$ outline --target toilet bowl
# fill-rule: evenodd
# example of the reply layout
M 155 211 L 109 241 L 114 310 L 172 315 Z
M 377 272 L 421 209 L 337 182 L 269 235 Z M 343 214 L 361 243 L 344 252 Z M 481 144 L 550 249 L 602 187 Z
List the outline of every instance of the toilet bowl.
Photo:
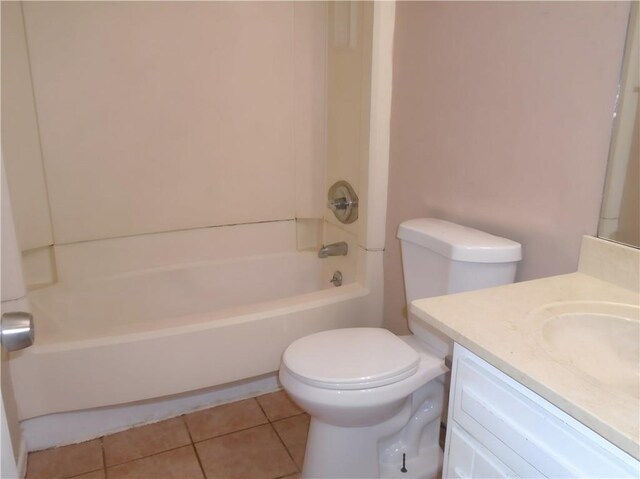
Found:
M 349 328 L 322 332 L 305 337 L 291 344 L 284 354 L 279 376 L 282 385 L 294 401 L 310 414 L 311 420 L 302 477 L 365 478 L 402 476 L 430 478 L 437 474 L 441 461 L 438 440 L 444 393 L 442 382 L 435 380 L 448 371 L 443 361 L 411 336 L 399 337 L 382 328 Z M 403 453 L 405 468 L 414 474 L 402 473 Z M 419 466 L 416 461 L 420 456 L 423 460 Z M 407 427 L 413 421 L 415 426 Z
M 383 328 L 349 328 L 320 332 L 294 341 L 284 352 L 279 375 L 280 382 L 291 398 L 311 416 L 302 474 L 302 478 L 432 478 L 439 474 L 442 458 L 439 442 L 441 417 L 445 400 L 445 367 L 441 340 L 410 319 L 409 324 L 414 336 L 396 336 Z M 506 284 L 513 281 L 517 263 L 521 258 L 521 246 L 513 241 L 437 219 L 416 219 L 402 223 L 399 228 L 407 302 L 421 298 Z

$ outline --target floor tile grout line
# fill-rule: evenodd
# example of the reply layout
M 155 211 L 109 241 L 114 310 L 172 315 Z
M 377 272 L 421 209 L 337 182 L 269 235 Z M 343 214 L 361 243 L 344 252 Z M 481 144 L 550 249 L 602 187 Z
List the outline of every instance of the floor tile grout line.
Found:
M 269 423 L 273 422 L 271 420 L 271 419 L 262 405 L 258 399 L 256 399 L 260 396 L 255 396 L 254 399 L 258 406 Z
M 184 420 L 191 439 L 194 444 L 200 443 L 208 440 L 229 435 L 237 432 L 244 431 L 251 428 L 261 426 L 270 423 L 268 416 L 262 411 L 266 422 L 259 423 L 231 431 L 197 440 L 193 439 L 193 437 L 189 428 L 186 416 L 193 413 L 189 413 L 182 415 L 186 418 Z M 214 409 L 219 406 L 214 406 L 213 407 L 194 412 L 199 412 L 206 411 L 209 409 Z M 236 402 L 243 401 L 249 399 L 254 399 L 257 397 L 253 397 L 240 400 Z M 225 403 L 227 404 L 219 405 L 221 406 L 233 403 Z M 258 406 L 262 409 L 258 402 Z
M 183 414 L 179 417 L 181 418 L 186 429 L 191 442 L 191 446 L 193 449 L 200 468 L 202 472 L 204 478 L 207 479 L 207 475 L 206 473 L 197 449 L 196 444 L 194 441 L 186 419 L 186 414 Z
M 204 479 L 207 479 L 207 475 L 198 452 L 195 444 L 193 443 L 192 442 L 191 446 L 193 450 Z
M 229 432 L 210 437 L 195 441 L 195 439 L 193 443 L 193 444 L 197 444 L 214 439 L 225 437 L 238 432 L 247 431 L 247 430 L 266 425 L 270 425 L 269 421 L 264 423 L 257 424 L 247 427 L 246 427 Z
M 194 444 L 186 420 L 183 419 L 183 423 L 187 432 L 189 438 L 189 442 L 187 443 L 165 449 L 148 454 L 121 462 L 113 464 L 107 464 L 106 457 L 106 452 L 103 447 L 104 456 L 103 461 L 105 472 L 105 474 L 107 469 L 129 463 L 149 457 L 156 456 L 160 454 L 182 448 Z M 140 425 L 121 432 L 130 431 L 139 427 L 144 427 L 148 425 Z M 183 418 L 184 414 L 173 418 L 169 418 L 169 420 L 177 418 Z M 158 424 L 156 423 L 150 423 L 153 424 Z
M 308 414 L 306 412 L 302 411 L 303 412 L 292 415 L 276 419 L 275 419 L 272 421 L 269 422 L 274 423 L 280 422 L 284 420 L 300 416 Z
M 100 470 L 104 470 L 104 468 L 99 468 L 101 469 L 95 469 L 88 471 L 83 472 L 72 476 L 65 476 L 62 478 L 60 479 L 73 479 L 77 478 L 86 474 L 89 474 L 100 471 Z M 24 476 L 27 477 L 29 476 Z
M 269 425 L 288 455 L 296 469 L 297 474 L 301 472 L 301 470 L 288 447 L 273 424 L 277 422 L 294 417 L 300 416 L 305 414 L 304 410 L 299 413 L 275 419 L 271 419 L 263 406 L 257 398 L 261 396 L 255 396 L 246 399 L 253 399 L 260 409 L 267 421 L 266 423 L 258 424 L 248 427 L 239 429 L 234 431 L 204 439 L 196 441 L 194 441 L 185 418 L 184 420 L 194 447 L 199 462 L 204 472 L 199 456 L 197 452 L 196 444 L 210 440 L 226 436 L 258 427 Z M 278 477 L 285 478 L 292 475 L 288 474 L 288 475 L 280 476 Z M 213 410 L 216 406 L 209 408 Z
M 186 419 L 187 414 L 181 414 L 179 417 L 181 418 L 182 422 L 185 427 L 187 431 L 187 433 L 191 442 L 191 444 L 195 444 L 195 442 L 192 435 Z
M 102 455 L 102 468 L 104 473 L 105 479 L 107 479 L 107 475 L 106 464 L 107 464 L 106 457 L 106 451 L 104 441 L 104 436 L 100 436 L 99 438 L 101 447 Z
M 284 441 L 273 424 L 270 424 L 271 427 L 273 431 L 274 431 L 280 442 L 283 446 L 291 459 L 297 471 L 297 472 L 301 472 L 301 468 L 298 465 L 292 453 L 289 449 L 289 448 Z M 287 476 L 282 476 L 285 477 Z
M 281 443 L 292 462 L 296 470 L 296 473 L 300 473 L 301 471 L 288 448 L 280 436 L 266 412 L 260 403 L 257 399 L 257 396 L 252 397 L 255 401 L 262 412 L 267 422 L 240 429 L 216 436 L 198 441 L 193 441 L 190 430 L 189 429 L 189 434 L 193 442 L 193 446 L 199 463 L 206 479 L 207 477 L 198 454 L 196 444 L 215 439 L 231 435 L 240 432 L 268 425 L 275 434 L 279 441 Z M 287 474 L 282 476 L 278 476 L 274 479 L 283 479 L 292 475 L 293 474 Z M 293 415 L 288 417 L 294 417 Z M 281 419 L 287 419 L 286 417 Z
M 302 472 L 288 447 L 284 441 L 281 437 L 274 425 L 274 423 L 266 412 L 259 400 L 258 401 L 256 396 L 256 401 L 258 405 L 267 419 L 272 431 L 276 434 L 276 436 L 284 448 L 290 458 L 298 473 Z M 287 419 L 286 417 L 281 419 Z M 283 477 L 288 477 L 286 476 L 280 476 Z
M 90 474 L 102 470 L 105 474 L 106 479 L 106 473 L 105 458 L 103 444 L 101 435 L 100 437 L 86 441 L 82 442 L 89 442 L 95 440 L 99 440 L 101 450 L 102 464 L 100 468 L 82 472 L 71 476 L 65 476 L 60 479 L 73 479 L 81 476 L 86 474 Z M 39 451 L 32 451 L 35 452 L 39 452 L 58 448 L 67 446 L 56 446 L 58 447 L 53 447 Z M 27 461 L 27 471 L 25 471 L 25 478 L 29 478 L 28 471 L 28 458 Z M 32 452 L 29 452 L 28 455 L 32 454 Z M 81 444 L 80 442 L 76 444 Z M 69 445 L 74 445 L 73 443 Z
M 104 468 L 106 469 L 117 467 L 137 461 L 148 458 L 156 456 L 179 449 L 191 446 L 194 443 L 190 443 L 174 447 L 164 450 L 156 452 L 140 457 L 119 463 L 110 465 Z M 67 478 L 70 479 L 72 478 Z
M 276 435 L 276 436 L 284 448 L 287 454 L 291 460 L 296 470 L 299 474 L 301 471 L 291 452 L 278 433 L 276 429 L 273 424 L 273 422 L 258 399 L 259 396 L 252 397 L 262 412 L 267 421 L 268 422 L 241 429 L 221 435 L 215 436 L 211 438 L 202 440 L 197 442 L 200 443 L 212 439 L 218 438 L 230 435 L 241 431 L 245 431 L 256 427 L 260 427 L 265 425 L 269 425 L 271 429 Z M 287 419 L 288 418 L 282 418 L 278 420 Z M 194 449 L 196 443 L 194 441 Z M 281 477 L 288 477 L 286 476 L 278 476 Z M 304 412 L 300 413 L 304 415 Z M 288 417 L 294 417 L 293 415 Z M 197 453 L 197 447 L 196 449 L 196 455 Z M 198 458 L 199 461 L 199 455 Z
M 282 417 L 271 419 L 264 408 L 260 402 L 257 398 L 262 396 L 264 395 L 260 395 L 254 397 L 259 406 L 269 422 L 270 423 L 278 422 L 279 421 L 293 417 L 305 414 L 305 411 L 301 411 L 297 413 Z M 284 392 L 284 390 L 279 390 L 281 391 L 275 391 L 278 392 Z M 268 394 L 263 394 L 265 395 L 272 394 L 274 393 L 266 393 Z
M 189 427 L 186 417 L 189 413 L 182 414 L 175 417 L 180 417 L 186 429 L 189 439 L 189 444 L 185 444 L 149 454 L 129 460 L 115 464 L 107 465 L 106 454 L 104 439 L 105 436 L 96 437 L 100 444 L 102 460 L 102 468 L 84 472 L 73 476 L 68 476 L 67 479 L 73 479 L 84 474 L 88 474 L 102 470 L 106 479 L 108 476 L 108 469 L 162 454 L 182 448 L 191 445 L 196 455 L 201 471 L 206 479 L 206 475 L 195 445 L 209 440 L 224 437 L 239 432 L 262 426 L 269 424 L 288 454 L 299 473 L 300 469 L 288 447 L 274 426 L 274 423 L 298 416 L 305 415 L 304 411 L 286 416 L 271 419 L 265 409 L 257 398 L 263 395 L 259 395 L 246 399 L 254 399 L 264 416 L 266 422 L 257 424 L 195 441 Z M 137 427 L 145 427 L 142 425 L 127 429 L 131 430 Z M 214 406 L 207 409 L 214 409 L 219 406 Z

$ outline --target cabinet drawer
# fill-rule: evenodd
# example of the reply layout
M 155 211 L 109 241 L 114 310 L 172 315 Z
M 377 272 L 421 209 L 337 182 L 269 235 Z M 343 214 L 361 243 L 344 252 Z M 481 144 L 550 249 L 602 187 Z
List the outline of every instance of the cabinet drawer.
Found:
M 452 395 L 452 419 L 488 448 L 497 458 L 521 477 L 637 477 L 637 470 L 630 464 L 620 460 L 620 456 L 614 453 L 610 444 L 551 404 L 457 344 L 454 365 L 455 382 Z
M 518 476 L 489 451 L 461 429 L 453 423 L 450 433 L 450 438 L 451 444 L 449 449 L 448 468 L 443 477 L 454 479 L 483 478 L 503 478 L 508 479 L 515 478 Z

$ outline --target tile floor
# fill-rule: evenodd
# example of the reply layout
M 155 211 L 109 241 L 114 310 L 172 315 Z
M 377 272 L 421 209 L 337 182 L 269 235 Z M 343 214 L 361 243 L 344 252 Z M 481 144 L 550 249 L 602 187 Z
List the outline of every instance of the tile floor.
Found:
M 292 402 L 283 391 L 268 394 L 195 412 L 154 424 L 142 426 L 83 443 L 29 453 L 26 478 L 53 479 L 73 478 L 78 479 L 235 479 L 256 479 L 297 478 L 302 464 L 310 418 Z

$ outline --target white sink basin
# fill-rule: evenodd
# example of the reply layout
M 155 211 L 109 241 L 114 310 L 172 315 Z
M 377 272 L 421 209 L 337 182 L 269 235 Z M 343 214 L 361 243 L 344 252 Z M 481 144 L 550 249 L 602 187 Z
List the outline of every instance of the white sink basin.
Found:
M 603 302 L 561 302 L 548 305 L 536 311 L 533 318 L 538 330 L 538 337 L 542 347 L 564 365 L 600 383 L 610 385 L 621 392 L 637 398 L 640 393 L 640 307 L 633 305 Z

